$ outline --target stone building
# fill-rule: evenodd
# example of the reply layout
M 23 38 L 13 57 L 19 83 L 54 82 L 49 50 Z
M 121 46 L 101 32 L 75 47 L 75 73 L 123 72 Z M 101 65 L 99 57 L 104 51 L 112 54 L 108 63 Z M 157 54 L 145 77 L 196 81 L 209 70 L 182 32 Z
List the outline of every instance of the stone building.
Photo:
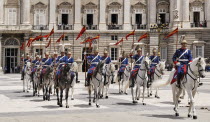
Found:
M 51 54 L 56 51 L 59 52 L 61 45 L 65 45 L 66 51 L 73 51 L 75 60 L 82 60 L 85 49 L 85 45 L 79 43 L 86 37 L 92 36 L 93 37 L 100 34 L 100 38 L 94 45 L 98 47 L 101 55 L 105 47 L 108 50 L 113 62 L 117 62 L 119 56 L 122 48 L 129 54 L 134 40 L 134 49 L 137 46 L 143 49 L 143 54 L 150 53 L 153 48 L 159 48 L 161 55 L 161 59 L 171 63 L 171 59 L 176 47 L 177 40 L 180 40 L 181 36 L 185 34 L 185 38 L 189 43 L 188 47 L 193 51 L 193 57 L 201 56 L 210 57 L 210 12 L 210 0 L 0 0 L 0 67 L 7 68 L 9 72 L 14 72 L 14 67 L 21 65 L 21 55 L 25 53 L 33 54 L 37 52 L 43 55 L 44 52 L 49 51 Z M 49 33 L 53 28 L 55 29 L 55 33 L 51 38 L 52 42 L 51 47 L 45 48 L 48 42 L 45 38 L 35 42 L 30 48 L 26 48 L 25 52 L 20 50 L 20 46 L 24 41 L 27 42 L 29 38 L 33 38 L 41 34 L 44 35 Z M 114 44 L 129 33 L 135 29 L 136 31 L 136 35 L 128 38 L 130 39 L 124 41 L 123 45 L 114 46 Z M 87 28 L 87 33 L 83 35 L 83 37 L 78 40 L 75 39 L 84 24 Z M 179 33 L 165 40 L 162 38 L 178 27 L 179 29 Z M 138 38 L 145 33 L 150 33 L 148 38 L 144 39 L 140 42 L 137 42 Z M 61 43 L 54 43 L 64 32 L 65 37 Z

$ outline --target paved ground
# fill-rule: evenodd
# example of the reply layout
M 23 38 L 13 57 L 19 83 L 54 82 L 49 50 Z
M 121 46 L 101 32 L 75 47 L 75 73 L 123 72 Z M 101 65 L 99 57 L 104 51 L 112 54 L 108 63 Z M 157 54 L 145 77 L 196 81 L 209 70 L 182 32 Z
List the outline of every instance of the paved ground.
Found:
M 0 74 L 0 122 L 28 122 L 32 121 L 36 122 L 59 121 L 59 122 L 68 120 L 73 122 L 75 121 L 84 122 L 97 122 L 101 121 L 103 122 L 114 121 L 118 122 L 145 121 L 151 122 L 158 121 L 190 121 L 193 119 L 187 117 L 187 99 L 182 100 L 181 106 L 179 110 L 180 112 L 180 117 L 175 117 L 174 114 L 172 102 L 172 95 L 170 86 L 167 86 L 160 89 L 159 94 L 161 98 L 157 99 L 153 97 L 151 98 L 146 98 L 145 103 L 146 101 L 147 105 L 143 106 L 140 101 L 137 105 L 132 104 L 130 90 L 128 95 L 123 95 L 118 93 L 118 85 L 111 85 L 109 99 L 101 99 L 100 102 L 101 108 L 96 108 L 94 103 L 91 107 L 88 104 L 88 97 L 86 88 L 84 86 L 84 73 L 79 73 L 79 79 L 81 80 L 81 84 L 76 84 L 75 93 L 75 100 L 69 100 L 70 108 L 66 109 L 65 107 L 61 108 L 56 105 L 56 97 L 52 96 L 52 101 L 43 101 L 42 96 L 38 97 L 33 97 L 31 91 L 28 93 L 22 93 L 22 83 L 20 80 L 20 74 Z M 210 118 L 210 73 L 207 73 L 207 77 L 204 79 L 202 79 L 204 86 L 200 87 L 197 95 L 196 96 L 196 105 L 198 117 L 196 121 L 209 122 Z M 168 72 L 167 74 L 163 77 L 168 77 Z M 203 107 L 208 109 L 200 109 Z

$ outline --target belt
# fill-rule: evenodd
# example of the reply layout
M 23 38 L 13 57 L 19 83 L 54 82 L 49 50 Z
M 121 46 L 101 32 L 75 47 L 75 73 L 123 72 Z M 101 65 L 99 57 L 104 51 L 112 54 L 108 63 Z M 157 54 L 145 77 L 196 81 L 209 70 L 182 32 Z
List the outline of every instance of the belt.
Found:
M 158 64 L 156 63 L 151 63 L 154 64 Z
M 93 62 L 90 64 L 98 64 L 98 62 Z
M 41 65 L 44 66 L 48 67 L 50 65 Z
M 140 64 L 134 64 L 140 66 L 142 65 Z
M 187 59 L 179 59 L 179 61 L 190 61 Z
M 120 64 L 126 66 L 128 64 Z
M 69 63 L 67 64 L 71 64 L 73 63 Z

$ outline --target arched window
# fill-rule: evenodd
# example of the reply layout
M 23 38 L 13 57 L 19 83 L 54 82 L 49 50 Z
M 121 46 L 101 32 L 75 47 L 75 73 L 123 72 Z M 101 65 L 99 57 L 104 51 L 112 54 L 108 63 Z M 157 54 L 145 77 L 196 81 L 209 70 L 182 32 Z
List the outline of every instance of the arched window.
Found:
M 19 45 L 18 40 L 14 39 L 15 38 L 11 38 L 7 40 L 6 39 L 5 46 L 18 46 Z
M 5 21 L 7 25 L 17 25 L 18 23 L 17 24 L 18 18 L 18 16 L 17 16 L 19 12 L 19 8 L 18 10 L 20 3 L 19 5 L 19 0 L 7 0 L 6 4 L 5 5 Z

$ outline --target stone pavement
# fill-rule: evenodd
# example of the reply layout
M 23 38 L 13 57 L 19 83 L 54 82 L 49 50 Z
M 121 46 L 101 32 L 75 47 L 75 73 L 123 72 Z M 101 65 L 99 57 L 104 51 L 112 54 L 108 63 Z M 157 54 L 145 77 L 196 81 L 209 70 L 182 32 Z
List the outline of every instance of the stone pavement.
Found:
M 99 122 L 100 121 L 104 122 L 111 121 L 123 122 L 140 121 L 146 121 L 150 122 L 157 121 L 189 121 L 193 120 L 191 118 L 187 118 L 187 96 L 182 101 L 179 109 L 180 113 L 180 117 L 175 117 L 174 114 L 172 100 L 172 94 L 170 86 L 160 88 L 159 92 L 160 100 L 153 97 L 148 98 L 144 99 L 147 104 L 146 106 L 143 106 L 140 99 L 139 103 L 135 105 L 133 104 L 131 99 L 130 90 L 128 91 L 129 95 L 119 94 L 118 91 L 118 85 L 116 84 L 110 86 L 110 90 L 109 99 L 100 99 L 100 108 L 96 108 L 95 103 L 90 106 L 88 104 L 88 98 L 87 90 L 84 86 L 84 73 L 79 73 L 79 79 L 81 82 L 80 84 L 76 84 L 75 89 L 74 101 L 69 99 L 69 103 L 70 107 L 68 108 L 63 107 L 61 108 L 56 105 L 56 96 L 52 96 L 50 101 L 43 101 L 42 96 L 38 97 L 32 97 L 32 90 L 28 93 L 22 93 L 22 83 L 20 79 L 20 74 L 0 74 L 0 122 L 5 122 L 9 121 L 14 122 L 28 122 L 32 121 L 36 122 L 59 121 L 59 122 L 68 120 L 71 121 Z M 204 84 L 201 88 L 200 86 L 198 92 L 196 95 L 196 104 L 198 119 L 197 121 L 208 122 L 210 119 L 210 73 L 207 73 L 207 77 L 201 80 Z M 168 71 L 164 77 L 167 78 L 169 73 Z M 206 109 L 200 109 L 202 108 L 208 108 Z M 65 106 L 65 101 L 63 103 Z

